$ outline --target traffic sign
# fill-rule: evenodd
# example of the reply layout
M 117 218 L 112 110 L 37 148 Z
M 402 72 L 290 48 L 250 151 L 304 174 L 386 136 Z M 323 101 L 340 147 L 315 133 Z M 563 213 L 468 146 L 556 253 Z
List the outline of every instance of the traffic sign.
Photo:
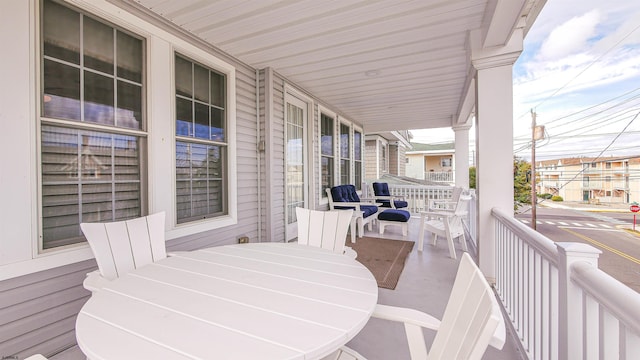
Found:
M 634 204 L 630 206 L 630 211 L 632 212 L 636 212 L 640 211 L 640 205 Z

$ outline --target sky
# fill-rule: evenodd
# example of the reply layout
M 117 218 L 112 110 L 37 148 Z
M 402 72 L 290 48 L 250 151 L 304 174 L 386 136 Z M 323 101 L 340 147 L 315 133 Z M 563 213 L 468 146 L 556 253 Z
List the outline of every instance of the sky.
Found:
M 545 125 L 546 137 L 536 142 L 536 160 L 583 156 L 594 157 L 640 155 L 640 61 L 640 0 L 549 0 L 525 38 L 524 50 L 513 68 L 514 100 L 514 155 L 529 160 L 531 152 L 531 110 L 535 111 L 537 125 Z M 453 131 L 449 129 L 411 131 L 416 142 L 453 141 Z

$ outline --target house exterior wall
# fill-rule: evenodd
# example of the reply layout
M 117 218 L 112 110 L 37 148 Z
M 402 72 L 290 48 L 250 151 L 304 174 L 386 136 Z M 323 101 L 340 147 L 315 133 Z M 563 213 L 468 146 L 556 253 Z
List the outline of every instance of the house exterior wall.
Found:
M 4 169 L 12 168 L 11 176 L 3 170 L 0 194 L 3 199 L 0 220 L 3 235 L 0 241 L 0 304 L 0 355 L 14 355 L 23 358 L 36 352 L 50 356 L 75 344 L 75 316 L 90 294 L 81 286 L 86 273 L 96 268 L 87 244 L 74 249 L 79 255 L 67 250 L 39 255 L 35 249 L 38 219 L 37 170 L 36 131 L 38 75 L 34 72 L 40 62 L 35 51 L 39 42 L 36 29 L 38 1 L 6 0 L 0 15 L 2 26 L 0 45 L 12 53 L 3 57 L 2 78 L 10 81 L 2 87 L 0 105 L 3 110 L 0 119 L 3 126 L 0 160 Z M 236 243 L 239 236 L 248 236 L 251 241 L 257 241 L 259 221 L 258 185 L 256 70 L 212 48 L 184 40 L 185 34 L 172 33 L 171 27 L 155 28 L 155 21 L 138 14 L 117 11 L 108 2 L 94 1 L 90 2 L 76 1 L 75 6 L 143 37 L 147 44 L 147 75 L 155 80 L 148 83 L 147 102 L 149 130 L 149 212 L 161 211 L 175 199 L 161 192 L 159 182 L 172 177 L 166 170 L 172 168 L 160 154 L 174 154 L 173 133 L 157 134 L 170 128 L 173 99 L 171 63 L 177 48 L 196 54 L 199 60 L 216 62 L 221 59 L 235 68 L 235 176 L 237 218 L 235 223 L 171 238 L 167 242 L 168 250 L 188 250 L 217 245 Z M 273 137 L 282 149 L 282 124 L 272 129 Z M 276 100 L 274 113 L 282 114 L 282 104 Z M 275 178 L 275 187 L 281 186 L 282 179 Z M 275 170 L 282 174 L 282 166 L 275 165 Z M 275 160 L 283 158 L 276 153 Z M 278 209 L 270 203 L 269 208 Z
M 198 62 L 223 62 L 234 68 L 234 112 L 231 121 L 234 148 L 230 153 L 234 175 L 236 220 L 207 230 L 193 231 L 187 234 L 167 231 L 167 251 L 178 251 L 236 243 L 239 237 L 246 236 L 252 241 L 284 241 L 286 233 L 285 208 L 285 99 L 287 91 L 297 92 L 309 100 L 308 149 L 307 161 L 309 190 L 308 207 L 327 208 L 321 198 L 319 182 L 319 126 L 318 106 L 331 107 L 271 69 L 257 70 L 169 26 L 163 26 L 162 21 L 133 9 L 118 8 L 106 1 L 79 1 L 73 3 L 79 10 L 110 22 L 145 39 L 148 59 L 145 70 L 149 79 L 146 101 L 148 116 L 149 158 L 148 163 L 149 203 L 145 206 L 151 212 L 162 211 L 176 200 L 157 183 L 173 179 L 172 159 L 175 155 L 173 122 L 174 96 L 172 85 L 174 51 L 179 48 L 188 54 L 197 54 Z M 36 353 L 51 356 L 75 344 L 74 326 L 77 313 L 90 294 L 82 286 L 85 275 L 97 267 L 87 244 L 76 247 L 81 250 L 78 256 L 63 250 L 60 255 L 62 262 L 53 261 L 57 253 L 39 254 L 30 247 L 13 245 L 37 244 L 33 229 L 37 228 L 38 218 L 36 133 L 37 115 L 35 105 L 39 86 L 35 70 L 40 62 L 35 50 L 40 45 L 35 26 L 39 18 L 37 0 L 7 0 L 0 15 L 2 30 L 0 45 L 13 51 L 4 59 L 0 74 L 16 86 L 2 86 L 0 104 L 3 110 L 0 115 L 3 126 L 0 160 L 3 167 L 13 169 L 9 178 L 3 171 L 0 195 L 6 200 L 0 209 L 0 227 L 3 231 L 0 245 L 0 355 L 15 355 L 20 358 Z M 336 123 L 343 122 L 363 134 L 361 125 L 337 114 Z M 17 31 L 21 36 L 8 35 Z M 168 217 L 169 227 L 174 220 Z
M 425 180 L 425 166 L 424 155 L 420 154 L 406 154 L 407 163 L 405 168 L 406 176 L 418 179 Z
M 402 176 L 406 176 L 406 166 L 407 162 L 406 153 L 406 147 L 404 146 L 399 146 L 401 145 L 397 146 L 398 164 L 398 174 L 396 175 Z
M 368 183 L 372 180 L 378 179 L 380 176 L 378 166 L 379 162 L 378 157 L 379 159 L 378 140 L 365 140 L 365 179 Z
M 388 173 L 394 175 L 400 175 L 399 172 L 399 155 L 400 157 L 398 146 L 396 145 L 389 144 L 389 166 Z

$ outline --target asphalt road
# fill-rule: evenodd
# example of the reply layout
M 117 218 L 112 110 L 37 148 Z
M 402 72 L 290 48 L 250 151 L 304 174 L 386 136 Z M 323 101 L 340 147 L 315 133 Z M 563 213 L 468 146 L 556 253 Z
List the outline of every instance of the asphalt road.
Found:
M 538 207 L 536 212 L 537 218 L 536 230 L 556 242 L 578 242 L 590 244 L 602 251 L 599 260 L 599 267 L 604 271 L 640 293 L 640 235 L 624 229 L 632 228 L 633 216 L 631 212 L 624 212 L 617 213 L 609 212 L 592 212 L 569 209 L 558 209 Z M 530 226 L 532 221 L 531 212 L 526 211 L 515 215 L 519 220 Z M 640 230 L 640 226 L 636 225 L 636 230 Z M 640 221 L 640 215 L 637 215 L 638 221 Z

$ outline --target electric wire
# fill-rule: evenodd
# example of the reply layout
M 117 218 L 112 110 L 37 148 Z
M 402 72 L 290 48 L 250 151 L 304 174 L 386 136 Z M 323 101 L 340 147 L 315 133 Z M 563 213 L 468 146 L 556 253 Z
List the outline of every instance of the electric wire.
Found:
M 624 132 L 636 119 L 640 114 L 640 112 L 638 112 L 625 127 L 622 131 L 618 133 L 616 137 L 593 159 L 589 162 L 596 162 L 615 142 Z M 584 167 L 574 175 L 570 180 L 565 182 L 557 188 L 559 190 L 563 188 L 571 182 L 573 181 L 579 176 L 585 172 L 586 168 Z M 548 199 L 543 199 L 539 202 L 536 201 L 536 199 L 532 199 L 532 204 L 535 200 L 536 203 L 542 203 Z M 535 170 L 535 164 L 533 164 L 534 168 Z M 532 185 L 535 186 L 535 184 Z
M 566 83 L 557 89 L 550 95 L 531 108 L 536 109 L 543 104 L 556 95 L 570 84 L 577 78 L 588 70 L 592 66 L 598 62 L 606 55 L 621 44 L 625 40 L 640 28 L 640 24 L 632 30 L 612 46 L 599 56 L 590 63 L 577 74 Z M 516 119 L 520 119 L 528 114 L 526 113 Z

